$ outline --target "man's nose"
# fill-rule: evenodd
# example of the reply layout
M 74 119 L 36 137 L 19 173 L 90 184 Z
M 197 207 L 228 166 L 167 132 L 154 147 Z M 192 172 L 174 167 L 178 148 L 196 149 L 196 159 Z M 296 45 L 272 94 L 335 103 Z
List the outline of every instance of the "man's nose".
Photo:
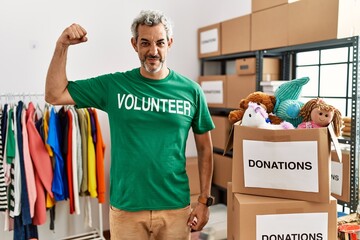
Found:
M 152 43 L 150 47 L 150 49 L 149 53 L 153 56 L 157 55 L 158 51 L 156 43 Z

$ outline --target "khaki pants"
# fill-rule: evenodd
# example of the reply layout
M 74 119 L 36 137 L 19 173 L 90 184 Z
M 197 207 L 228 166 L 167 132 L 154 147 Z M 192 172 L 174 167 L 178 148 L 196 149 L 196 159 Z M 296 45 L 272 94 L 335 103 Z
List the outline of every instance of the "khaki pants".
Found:
M 110 230 L 111 240 L 190 240 L 190 228 L 187 224 L 191 209 L 189 205 L 188 207 L 181 209 L 153 211 L 144 211 L 132 212 L 124 211 L 110 206 L 110 212 L 109 216 L 110 220 Z

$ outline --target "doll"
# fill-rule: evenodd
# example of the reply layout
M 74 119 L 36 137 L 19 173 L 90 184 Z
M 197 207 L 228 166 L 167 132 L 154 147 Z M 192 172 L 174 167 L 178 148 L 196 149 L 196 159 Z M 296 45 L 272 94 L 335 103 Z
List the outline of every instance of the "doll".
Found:
M 300 110 L 299 115 L 304 118 L 302 123 L 298 125 L 298 128 L 312 128 L 327 127 L 331 123 L 333 124 L 335 135 L 339 138 L 342 124 L 342 120 L 340 111 L 334 107 L 326 103 L 319 98 L 309 100 L 306 104 L 305 102 L 304 106 Z

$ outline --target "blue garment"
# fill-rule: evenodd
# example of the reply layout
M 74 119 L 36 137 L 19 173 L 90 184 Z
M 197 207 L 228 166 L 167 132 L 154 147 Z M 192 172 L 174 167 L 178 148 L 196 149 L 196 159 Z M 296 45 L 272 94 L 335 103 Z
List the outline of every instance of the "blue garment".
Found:
M 66 200 L 65 193 L 64 178 L 66 179 L 65 171 L 64 166 L 64 162 L 60 146 L 60 140 L 59 142 L 60 135 L 59 118 L 53 107 L 50 112 L 49 123 L 49 129 L 47 142 L 51 147 L 54 154 L 54 158 L 55 162 L 54 167 L 54 173 L 52 185 L 52 190 L 54 194 L 54 199 L 57 201 Z
M 38 231 L 37 226 L 31 224 L 25 225 L 23 224 L 22 219 L 20 216 L 16 216 L 14 219 L 14 227 L 15 225 L 13 239 L 16 240 L 27 240 L 33 238 L 38 239 Z M 16 227 L 19 226 L 24 226 L 20 228 L 18 228 Z

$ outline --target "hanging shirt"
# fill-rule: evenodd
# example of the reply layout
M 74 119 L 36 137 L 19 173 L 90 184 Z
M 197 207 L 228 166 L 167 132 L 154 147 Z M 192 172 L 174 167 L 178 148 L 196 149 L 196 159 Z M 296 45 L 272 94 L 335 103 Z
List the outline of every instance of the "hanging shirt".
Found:
M 21 221 L 24 227 L 27 225 L 31 225 L 32 223 L 30 212 L 29 198 L 27 197 L 29 196 L 28 191 L 26 180 L 25 166 L 24 162 L 23 147 L 23 141 L 22 132 L 21 117 L 24 112 L 24 106 L 22 101 L 19 101 L 16 110 L 16 115 L 14 119 L 16 119 L 16 128 L 17 147 L 19 159 L 18 164 L 19 162 L 20 176 L 20 185 L 21 193 L 20 198 L 21 204 L 19 204 L 20 208 L 21 208 L 18 215 L 15 214 L 15 219 L 17 216 L 21 217 Z M 15 200 L 15 207 L 17 206 Z M 16 229 L 16 224 L 15 226 L 15 231 Z M 17 187 L 17 185 L 14 186 Z
M 21 194 L 22 188 L 21 179 L 20 158 L 19 154 L 18 141 L 18 137 L 17 139 L 18 134 L 17 121 L 18 120 L 16 115 L 17 107 L 18 106 L 14 106 L 13 111 L 13 123 L 15 148 L 15 152 L 14 159 L 11 165 L 11 168 L 14 169 L 14 178 L 10 178 L 13 183 L 14 199 L 14 209 L 13 213 L 9 212 L 11 217 L 18 216 L 20 215 L 21 207 Z
M 105 145 L 103 141 L 101 130 L 99 122 L 97 113 L 95 109 L 92 109 L 93 114 L 96 127 L 96 134 L 97 138 L 95 149 L 96 147 L 96 161 L 97 175 L 97 179 L 98 199 L 99 203 L 105 203 L 106 189 L 105 178 L 104 161 L 104 157 Z
M 53 107 L 50 112 L 49 125 L 49 129 L 47 142 L 52 149 L 54 153 L 55 163 L 54 168 L 54 173 L 52 185 L 52 191 L 54 195 L 55 200 L 58 201 L 65 200 L 65 194 L 64 183 L 63 179 L 65 175 L 64 162 L 60 146 L 59 137 L 59 131 L 60 133 L 59 124 L 59 119 Z
M 81 138 L 82 146 L 81 150 L 82 154 L 81 163 L 82 161 L 82 176 L 80 184 L 80 196 L 84 196 L 89 195 L 88 188 L 88 172 L 87 168 L 88 158 L 88 153 L 87 132 L 87 120 L 86 118 L 84 109 L 75 109 L 78 114 L 80 129 Z
M 37 196 L 37 192 L 35 182 L 34 170 L 32 160 L 30 155 L 29 146 L 29 141 L 27 129 L 26 124 L 26 110 L 24 109 L 22 110 L 21 119 L 23 146 L 23 154 L 25 170 L 25 174 L 28 192 L 28 195 L 30 211 L 31 218 L 35 217 L 34 216 L 35 204 Z
M 63 176 L 62 180 L 63 180 L 64 191 L 64 195 L 65 199 L 68 199 L 69 197 L 68 181 L 67 174 L 67 163 L 66 158 L 67 160 L 68 144 L 68 131 L 69 125 L 68 120 L 68 116 L 65 110 L 65 109 L 64 105 L 57 113 L 59 121 L 58 120 L 59 126 L 59 143 L 61 150 L 62 155 L 64 162 L 64 167 Z
M 28 133 L 29 143 L 29 149 L 32 160 L 34 166 L 35 174 L 35 179 L 37 195 L 37 200 L 35 206 L 35 214 L 33 222 L 36 225 L 40 225 L 46 223 L 46 194 L 49 194 L 50 197 L 53 197 L 52 187 L 53 175 L 53 170 L 51 160 L 47 150 L 41 137 L 35 125 L 34 118 L 35 120 L 35 108 L 32 102 L 30 102 L 26 114 L 26 125 Z
M 72 121 L 73 121 L 71 112 L 72 111 L 68 110 L 66 111 L 68 118 L 68 132 L 67 136 L 68 138 L 67 145 L 68 143 L 67 149 L 66 168 L 69 193 L 69 209 L 71 215 L 75 212 L 74 203 L 74 199 L 73 182 L 73 178 L 72 157 L 72 126 L 73 128 Z
M 87 134 L 88 152 L 88 190 L 90 194 L 91 197 L 97 197 L 96 175 L 96 160 L 94 142 L 93 143 L 92 132 L 90 115 L 87 109 L 86 108 L 85 113 L 87 120 L 87 126 L 88 126 L 87 130 L 88 136 Z
M 53 197 L 52 187 L 53 175 L 53 170 L 51 160 L 49 156 L 48 152 L 44 144 L 40 135 L 35 126 L 34 117 L 35 109 L 33 103 L 29 103 L 26 120 L 26 124 L 28 132 L 29 140 L 29 144 L 30 154 L 32 158 L 33 163 L 37 173 L 44 187 L 51 197 Z
M 0 211 L 2 212 L 6 210 L 7 208 L 7 187 L 5 183 L 5 175 L 3 165 L 3 140 L 2 135 L 3 137 L 2 131 L 3 123 L 2 125 L 3 113 L 1 109 L 0 114 Z
M 72 148 L 71 146 L 72 152 L 72 167 L 73 193 L 74 211 L 78 216 L 80 213 L 79 190 L 78 177 L 79 171 L 79 167 L 78 165 L 80 164 L 79 159 L 82 156 L 77 153 L 80 151 L 81 144 L 79 148 L 80 139 L 79 126 L 79 125 L 76 111 L 75 111 L 73 106 L 70 106 L 68 111 L 71 117 L 72 121 Z

